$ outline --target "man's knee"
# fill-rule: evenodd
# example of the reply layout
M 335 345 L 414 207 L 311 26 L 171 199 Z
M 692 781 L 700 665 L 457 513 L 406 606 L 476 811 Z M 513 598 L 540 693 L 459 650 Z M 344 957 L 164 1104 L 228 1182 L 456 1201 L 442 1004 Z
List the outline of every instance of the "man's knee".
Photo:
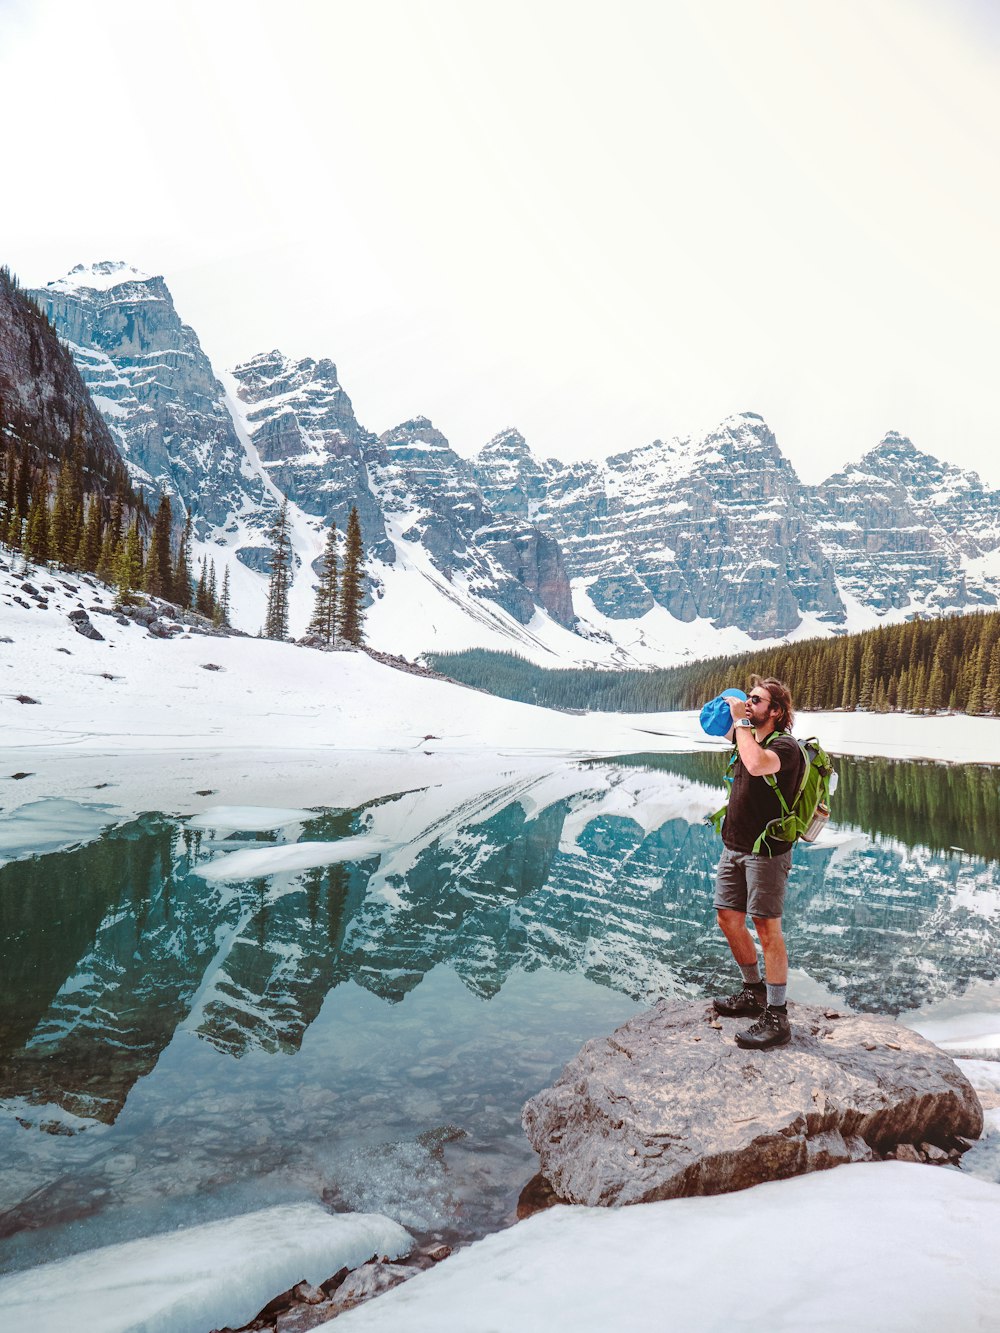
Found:
M 737 933 L 746 929 L 746 914 L 737 910 L 718 908 L 717 913 L 717 921 L 724 934 L 728 936 L 732 933 Z
M 754 916 L 753 921 L 758 937 L 762 944 L 782 939 L 782 921 L 780 917 L 772 918 Z

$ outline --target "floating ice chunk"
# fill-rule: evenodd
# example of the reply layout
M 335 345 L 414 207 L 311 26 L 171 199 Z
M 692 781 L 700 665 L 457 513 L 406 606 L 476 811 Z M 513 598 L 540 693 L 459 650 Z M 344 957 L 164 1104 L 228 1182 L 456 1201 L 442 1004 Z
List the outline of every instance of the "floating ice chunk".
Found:
M 964 1013 L 936 1019 L 923 1019 L 918 1014 L 907 1020 L 907 1025 L 945 1051 L 953 1052 L 964 1052 L 1000 1050 L 1000 1019 L 996 1013 L 987 1011 Z
M 1000 1189 L 994 1184 L 922 1165 L 889 1162 L 846 1166 L 719 1196 L 689 1198 L 610 1209 L 558 1206 L 471 1245 L 442 1264 L 324 1325 L 337 1333 L 485 1333 L 489 1330 L 570 1328 L 579 1333 L 605 1333 L 609 1329 L 683 1329 L 688 1333 L 754 1327 L 785 1332 L 821 1327 L 825 1333 L 854 1333 L 858 1330 L 970 1330 L 995 1327 L 1000 1298 L 1000 1272 L 995 1253 L 1000 1216 Z M 748 1227 L 782 1255 L 795 1255 L 778 1281 L 753 1285 L 719 1282 L 719 1255 L 743 1250 Z
M 1000 1060 L 973 1059 L 957 1059 L 955 1063 L 977 1092 L 989 1092 L 1000 1093 Z
M 331 1214 L 316 1203 L 280 1206 L 221 1221 L 106 1247 L 0 1278 L 0 1304 L 5 1328 L 53 1333 L 183 1333 L 227 1326 L 237 1327 L 249 1321 L 272 1298 L 303 1278 L 316 1285 L 344 1266 L 354 1268 L 376 1254 L 398 1259 L 413 1248 L 412 1238 L 398 1223 L 378 1214 Z
M 387 838 L 359 836 L 332 842 L 315 841 L 287 845 L 254 847 L 216 858 L 196 867 L 193 871 L 208 882 L 242 881 L 265 877 L 276 873 L 300 871 L 342 862 L 361 860 L 379 855 L 395 846 L 395 842 Z
M 252 832 L 267 831 L 315 818 L 317 812 L 312 810 L 248 806 L 213 806 L 190 818 L 187 822 L 188 827 L 197 830 L 235 830 Z
M 116 822 L 118 816 L 114 808 L 104 804 L 86 804 L 63 798 L 46 798 L 25 804 L 8 814 L 0 815 L 0 864 L 34 855 L 47 853 L 88 843 L 98 838 L 107 827 Z

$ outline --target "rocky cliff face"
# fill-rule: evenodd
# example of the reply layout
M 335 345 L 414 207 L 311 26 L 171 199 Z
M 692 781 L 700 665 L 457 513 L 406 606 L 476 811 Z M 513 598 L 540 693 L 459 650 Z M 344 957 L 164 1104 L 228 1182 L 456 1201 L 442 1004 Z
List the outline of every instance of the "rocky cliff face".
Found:
M 39 466 L 45 457 L 56 463 L 78 447 L 82 451 L 87 491 L 109 497 L 121 486 L 128 486 L 127 472 L 105 420 L 96 407 L 73 360 L 45 318 L 5 271 L 0 269 L 0 448 L 8 445 L 14 450 L 28 449 Z
M 533 518 L 545 496 L 553 475 L 561 469 L 557 462 L 540 462 L 536 460 L 523 436 L 516 429 L 508 428 L 488 442 L 468 467 L 470 472 L 489 499 L 495 513 L 499 515 L 510 515 L 529 520 Z
M 772 432 L 758 415 L 746 413 L 728 419 L 704 438 L 653 444 L 595 463 L 538 463 L 516 431 L 495 438 L 470 465 L 489 504 L 527 515 L 559 540 L 578 594 L 584 591 L 597 611 L 613 620 L 635 620 L 659 605 L 684 624 L 703 619 L 717 628 L 738 627 L 754 638 L 779 638 L 796 630 L 808 616 L 817 629 L 847 627 L 850 604 L 859 603 L 873 621 L 889 612 L 931 614 L 996 604 L 1000 586 L 987 558 L 1000 547 L 1000 496 L 988 490 L 977 476 L 922 454 L 908 440 L 891 433 L 863 459 L 815 487 L 804 487 L 782 453 Z
M 529 497 L 537 525 L 560 539 L 572 577 L 580 580 L 597 611 L 613 619 L 634 619 L 660 605 L 682 623 L 704 618 L 719 626 L 739 626 L 758 639 L 785 635 L 798 625 L 804 610 L 834 622 L 844 617 L 832 566 L 812 540 L 800 512 L 800 483 L 763 420 L 751 413 L 729 419 L 704 439 L 654 443 L 608 459 L 604 464 L 580 464 L 564 468 L 534 465 L 517 440 L 496 441 L 473 464 L 488 499 L 496 503 L 497 491 Z
M 539 610 L 611 653 L 660 662 L 762 639 L 866 627 L 884 618 L 947 613 L 1000 604 L 1000 497 L 969 472 L 940 463 L 892 432 L 861 460 L 816 486 L 802 485 L 766 423 L 752 412 L 730 417 L 703 437 L 652 443 L 599 461 L 569 464 L 537 459 L 517 429 L 500 432 L 471 461 L 461 458 L 428 419 L 419 416 L 377 437 L 360 424 L 332 361 L 264 353 L 235 368 L 233 400 L 227 398 L 192 330 L 180 321 L 163 280 L 111 261 L 76 270 L 35 295 L 54 321 L 133 473 L 153 498 L 163 488 L 196 514 L 200 534 L 237 548 L 244 565 L 267 571 L 264 535 L 282 493 L 296 506 L 305 579 L 319 524 L 333 520 L 343 531 L 351 505 L 357 505 L 369 554 L 382 563 L 383 593 L 391 591 L 387 568 L 418 564 L 441 598 L 466 610 L 470 646 L 477 642 L 477 604 L 493 601 L 526 627 Z
M 270 481 L 305 512 L 345 530 L 350 509 L 356 504 L 368 546 L 383 560 L 393 560 L 393 548 L 386 538 L 383 514 L 369 484 L 367 461 L 379 452 L 377 437 L 363 429 L 357 420 L 350 399 L 340 384 L 335 364 L 330 359 L 293 361 L 277 350 L 259 355 L 235 368 L 234 374 L 247 428 Z
M 857 463 L 835 474 L 820 486 L 804 490 L 804 505 L 820 548 L 834 568 L 843 590 L 880 614 L 913 606 L 929 614 L 939 615 L 976 606 L 996 606 L 997 582 L 975 567 L 975 560 L 1000 546 L 1000 496 L 985 489 L 977 475 L 940 462 L 916 449 L 908 439 L 892 432 Z
M 234 370 L 244 422 L 271 481 L 307 514 L 335 521 L 343 532 L 351 505 L 357 505 L 367 548 L 376 558 L 390 565 L 396 562 L 398 541 L 420 546 L 448 582 L 460 574 L 470 595 L 496 602 L 522 624 L 528 624 L 540 606 L 565 626 L 573 623 L 572 597 L 558 542 L 518 515 L 488 505 L 474 477 L 446 439 L 425 417 L 414 418 L 377 437 L 360 426 L 332 361 L 306 359 L 295 362 L 275 351 L 255 357 Z
M 496 510 L 485 501 L 483 492 L 443 435 L 425 418 L 416 418 L 384 434 L 379 440 L 385 454 L 372 469 L 373 484 L 394 530 L 406 541 L 417 542 L 429 552 L 435 565 L 449 580 L 458 572 L 468 579 L 471 592 L 497 602 L 522 624 L 529 624 L 539 604 L 560 623 L 571 626 L 574 619 L 570 589 L 558 542 L 515 514 Z
M 264 526 L 274 509 L 274 501 L 250 466 L 226 405 L 225 394 L 193 330 L 180 320 L 163 277 L 146 275 L 116 260 L 74 268 L 66 277 L 32 293 L 68 344 L 83 380 L 117 440 L 120 451 L 153 500 L 163 491 L 176 498 L 193 514 L 199 535 L 231 525 L 234 515 L 252 512 Z

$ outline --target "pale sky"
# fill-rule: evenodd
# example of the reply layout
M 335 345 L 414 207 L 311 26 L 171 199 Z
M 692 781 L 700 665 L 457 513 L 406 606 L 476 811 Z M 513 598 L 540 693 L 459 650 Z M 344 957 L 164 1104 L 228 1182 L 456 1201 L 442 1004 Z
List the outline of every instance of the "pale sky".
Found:
M 1000 482 L 1000 421 L 994 388 L 1000 356 L 1000 7 L 987 0 L 619 0 L 615 6 L 584 0 L 192 0 L 0 0 L 0 104 L 5 130 L 0 256 L 28 285 L 42 285 L 82 261 L 119 257 L 165 277 L 180 311 L 220 370 L 265 349 L 334 359 L 361 422 L 376 432 L 423 413 L 466 455 L 512 424 L 542 457 L 601 457 L 662 438 L 706 430 L 733 411 L 759 411 L 804 480 L 818 481 L 898 429 L 923 449 Z

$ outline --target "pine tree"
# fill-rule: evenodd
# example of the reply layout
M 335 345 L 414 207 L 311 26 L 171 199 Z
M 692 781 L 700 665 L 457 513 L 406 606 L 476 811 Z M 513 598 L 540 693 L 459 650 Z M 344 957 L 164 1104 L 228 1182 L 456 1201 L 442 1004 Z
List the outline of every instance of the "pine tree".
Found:
M 336 637 L 338 598 L 338 563 L 336 541 L 336 524 L 332 522 L 326 537 L 322 559 L 313 615 L 308 627 L 308 632 L 322 638 L 327 645 L 333 645 Z
M 96 572 L 101 555 L 102 539 L 102 525 L 101 502 L 95 494 L 89 501 L 86 519 L 76 557 L 76 565 L 87 572 Z
M 972 663 L 971 682 L 966 706 L 968 714 L 981 715 L 985 710 L 986 671 L 987 665 L 984 655 L 983 646 L 980 642 L 972 656 Z
M 356 506 L 352 506 L 348 520 L 340 600 L 340 631 L 343 641 L 359 647 L 363 641 L 363 615 L 362 600 L 364 588 L 364 550 L 360 522 Z
M 121 536 L 122 510 L 120 497 L 116 497 L 110 518 L 103 531 L 101 549 L 96 572 L 99 578 L 109 584 L 117 580 L 117 568 L 121 545 Z
M 142 543 L 139 531 L 139 518 L 137 514 L 119 548 L 116 564 L 116 581 L 118 589 L 118 602 L 123 605 L 131 603 L 133 591 L 142 586 L 143 576 L 143 560 Z
M 60 467 L 55 490 L 55 498 L 50 519 L 50 549 L 52 558 L 67 566 L 74 563 L 82 535 L 83 513 L 82 455 L 79 449 L 74 449 L 73 454 L 65 457 Z
M 168 496 L 164 494 L 160 500 L 155 519 L 146 565 L 144 584 L 146 591 L 157 598 L 173 601 L 173 573 L 170 543 L 172 520 L 171 506 Z
M 288 602 L 291 574 L 292 551 L 289 530 L 286 499 L 282 504 L 280 512 L 268 534 L 272 547 L 272 556 L 267 608 L 263 633 L 266 638 L 281 640 L 287 638 L 289 609 Z
M 38 481 L 33 490 L 27 520 L 27 526 L 24 541 L 25 557 L 37 563 L 46 563 L 50 557 L 50 529 L 48 505 L 48 465 L 44 465 Z
M 227 562 L 224 571 L 221 594 L 219 605 L 219 623 L 224 626 L 229 627 L 231 623 L 230 570 Z
M 199 575 L 194 596 L 194 609 L 199 614 L 206 617 L 211 615 L 211 606 L 208 593 L 208 558 L 205 554 L 201 560 L 199 567 Z
M 861 659 L 861 675 L 860 686 L 857 698 L 857 707 L 861 710 L 868 710 L 872 708 L 874 696 L 875 678 L 875 655 L 872 641 L 866 643 Z
M 191 571 L 191 555 L 192 521 L 191 513 L 187 512 L 182 536 L 178 546 L 177 557 L 172 576 L 172 586 L 175 603 L 186 610 L 192 608 L 193 594 Z
M 945 707 L 947 700 L 947 685 L 944 667 L 945 640 L 941 638 L 938 643 L 934 656 L 929 676 L 926 701 L 928 710 L 936 712 Z
M 0 540 L 13 548 L 20 547 L 21 525 L 16 506 L 17 475 L 20 464 L 12 450 L 8 450 L 4 482 L 3 519 Z
M 30 507 L 30 492 L 32 469 L 27 452 L 23 451 L 21 455 L 18 469 L 13 501 L 14 519 L 14 534 L 11 539 L 11 544 L 19 548 L 23 545 L 24 531 Z

